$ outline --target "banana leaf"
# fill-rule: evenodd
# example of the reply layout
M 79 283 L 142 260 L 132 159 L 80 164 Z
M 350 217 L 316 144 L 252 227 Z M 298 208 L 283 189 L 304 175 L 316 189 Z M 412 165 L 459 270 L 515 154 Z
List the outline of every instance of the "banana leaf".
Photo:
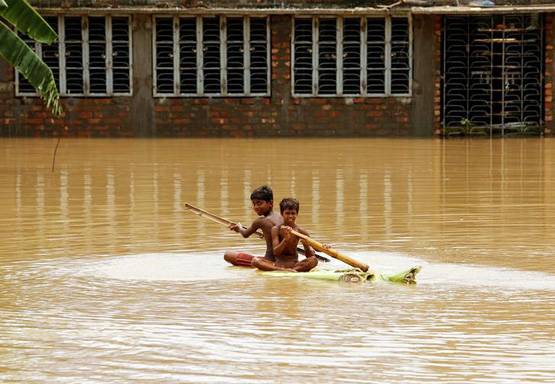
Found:
M 416 284 L 416 275 L 421 271 L 421 266 L 417 266 L 396 274 L 376 274 L 363 271 L 359 269 L 334 270 L 316 269 L 309 272 L 297 272 L 277 271 L 259 272 L 264 275 L 278 277 L 294 277 L 320 280 L 337 281 L 352 283 L 382 281 L 411 285 Z
M 20 31 L 26 34 L 38 42 L 50 44 L 57 40 L 57 34 L 32 6 L 24 0 L 0 0 L 0 2 L 8 6 L 4 8 L 0 3 L 0 16 L 13 25 Z
M 28 80 L 30 84 L 34 87 L 47 106 L 55 116 L 59 116 L 62 110 L 59 101 L 59 94 L 53 74 L 51 70 L 33 50 L 6 25 L 0 21 L 0 57 L 2 57 Z

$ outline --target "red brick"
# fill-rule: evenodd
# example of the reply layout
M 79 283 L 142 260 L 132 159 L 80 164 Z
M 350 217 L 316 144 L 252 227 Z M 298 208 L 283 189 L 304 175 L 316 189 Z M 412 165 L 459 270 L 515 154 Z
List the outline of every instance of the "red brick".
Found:
M 396 98 L 374 97 L 354 98 L 348 103 L 345 98 L 291 97 L 291 52 L 290 48 L 291 30 L 291 15 L 275 15 L 271 18 L 272 26 L 272 41 L 271 52 L 272 80 L 270 97 L 214 98 L 201 97 L 191 98 L 154 98 L 150 101 L 154 109 L 151 113 L 155 116 L 156 132 L 162 136 L 202 136 L 221 135 L 237 137 L 269 135 L 335 135 L 347 131 L 364 135 L 407 133 L 412 105 Z M 72 136 L 133 136 L 131 111 L 135 97 L 93 98 L 69 98 L 61 100 L 67 111 L 64 118 L 50 121 L 50 115 L 38 99 L 15 99 L 9 91 L 1 93 L 0 114 L 5 125 L 13 125 L 17 116 L 17 123 L 26 127 L 29 135 L 54 136 L 66 125 L 72 128 L 66 134 Z M 432 73 L 434 104 L 440 105 L 441 17 L 437 16 L 433 18 L 434 34 L 433 44 L 435 62 L 429 67 Z M 0 71 L 6 72 L 8 79 L 13 77 L 13 72 L 0 63 Z M 435 108 L 434 128 L 439 127 L 439 109 Z M 551 102 L 547 102 L 546 121 L 550 116 Z M 549 52 L 553 55 L 551 39 L 547 39 Z M 136 93 L 145 84 L 135 84 Z M 546 73 L 550 77 L 551 65 L 547 64 Z M 546 22 L 551 22 L 551 15 L 546 15 Z M 281 125 L 287 121 L 292 122 L 287 126 Z M 548 27 L 546 33 L 551 35 Z
M 33 125 L 43 125 L 45 121 L 41 118 L 28 118 L 25 120 L 26 124 Z

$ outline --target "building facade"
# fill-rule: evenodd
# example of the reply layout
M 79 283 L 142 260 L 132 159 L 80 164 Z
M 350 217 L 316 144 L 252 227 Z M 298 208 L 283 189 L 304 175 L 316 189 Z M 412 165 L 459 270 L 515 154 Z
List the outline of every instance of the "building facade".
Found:
M 460 1 L 407 0 L 397 3 L 374 1 L 316 1 L 280 2 L 260 0 L 233 1 L 90 1 L 68 0 L 33 2 L 38 10 L 58 33 L 58 42 L 49 46 L 27 41 L 52 69 L 62 96 L 63 117 L 54 119 L 38 99 L 32 87 L 11 68 L 0 61 L 1 136 L 150 137 L 296 137 L 500 135 L 526 134 L 551 135 L 553 127 L 553 16 L 555 5 L 534 1 L 482 3 L 480 7 Z

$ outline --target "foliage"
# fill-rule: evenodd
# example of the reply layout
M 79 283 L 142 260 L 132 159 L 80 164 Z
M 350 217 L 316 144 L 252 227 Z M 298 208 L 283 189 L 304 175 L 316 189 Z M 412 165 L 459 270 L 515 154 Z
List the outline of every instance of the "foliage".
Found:
M 47 44 L 53 43 L 57 38 L 56 33 L 40 15 L 24 0 L 0 0 L 0 56 L 4 59 L 26 78 L 35 89 L 53 114 L 57 116 L 61 114 L 62 110 L 59 101 L 59 94 L 52 71 L 42 60 L 8 25 L 10 24 L 36 41 Z

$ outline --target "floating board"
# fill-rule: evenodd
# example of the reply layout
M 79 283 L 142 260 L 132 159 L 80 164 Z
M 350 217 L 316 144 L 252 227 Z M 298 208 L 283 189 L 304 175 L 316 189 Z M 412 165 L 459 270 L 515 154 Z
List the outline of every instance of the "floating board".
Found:
M 318 280 L 339 281 L 353 283 L 357 283 L 379 281 L 384 281 L 409 285 L 416 284 L 416 275 L 420 272 L 421 267 L 417 266 L 396 274 L 380 274 L 365 272 L 358 269 L 338 270 L 332 270 L 318 269 L 308 272 L 267 271 L 260 272 L 262 275 L 276 277 L 290 277 L 314 279 Z

